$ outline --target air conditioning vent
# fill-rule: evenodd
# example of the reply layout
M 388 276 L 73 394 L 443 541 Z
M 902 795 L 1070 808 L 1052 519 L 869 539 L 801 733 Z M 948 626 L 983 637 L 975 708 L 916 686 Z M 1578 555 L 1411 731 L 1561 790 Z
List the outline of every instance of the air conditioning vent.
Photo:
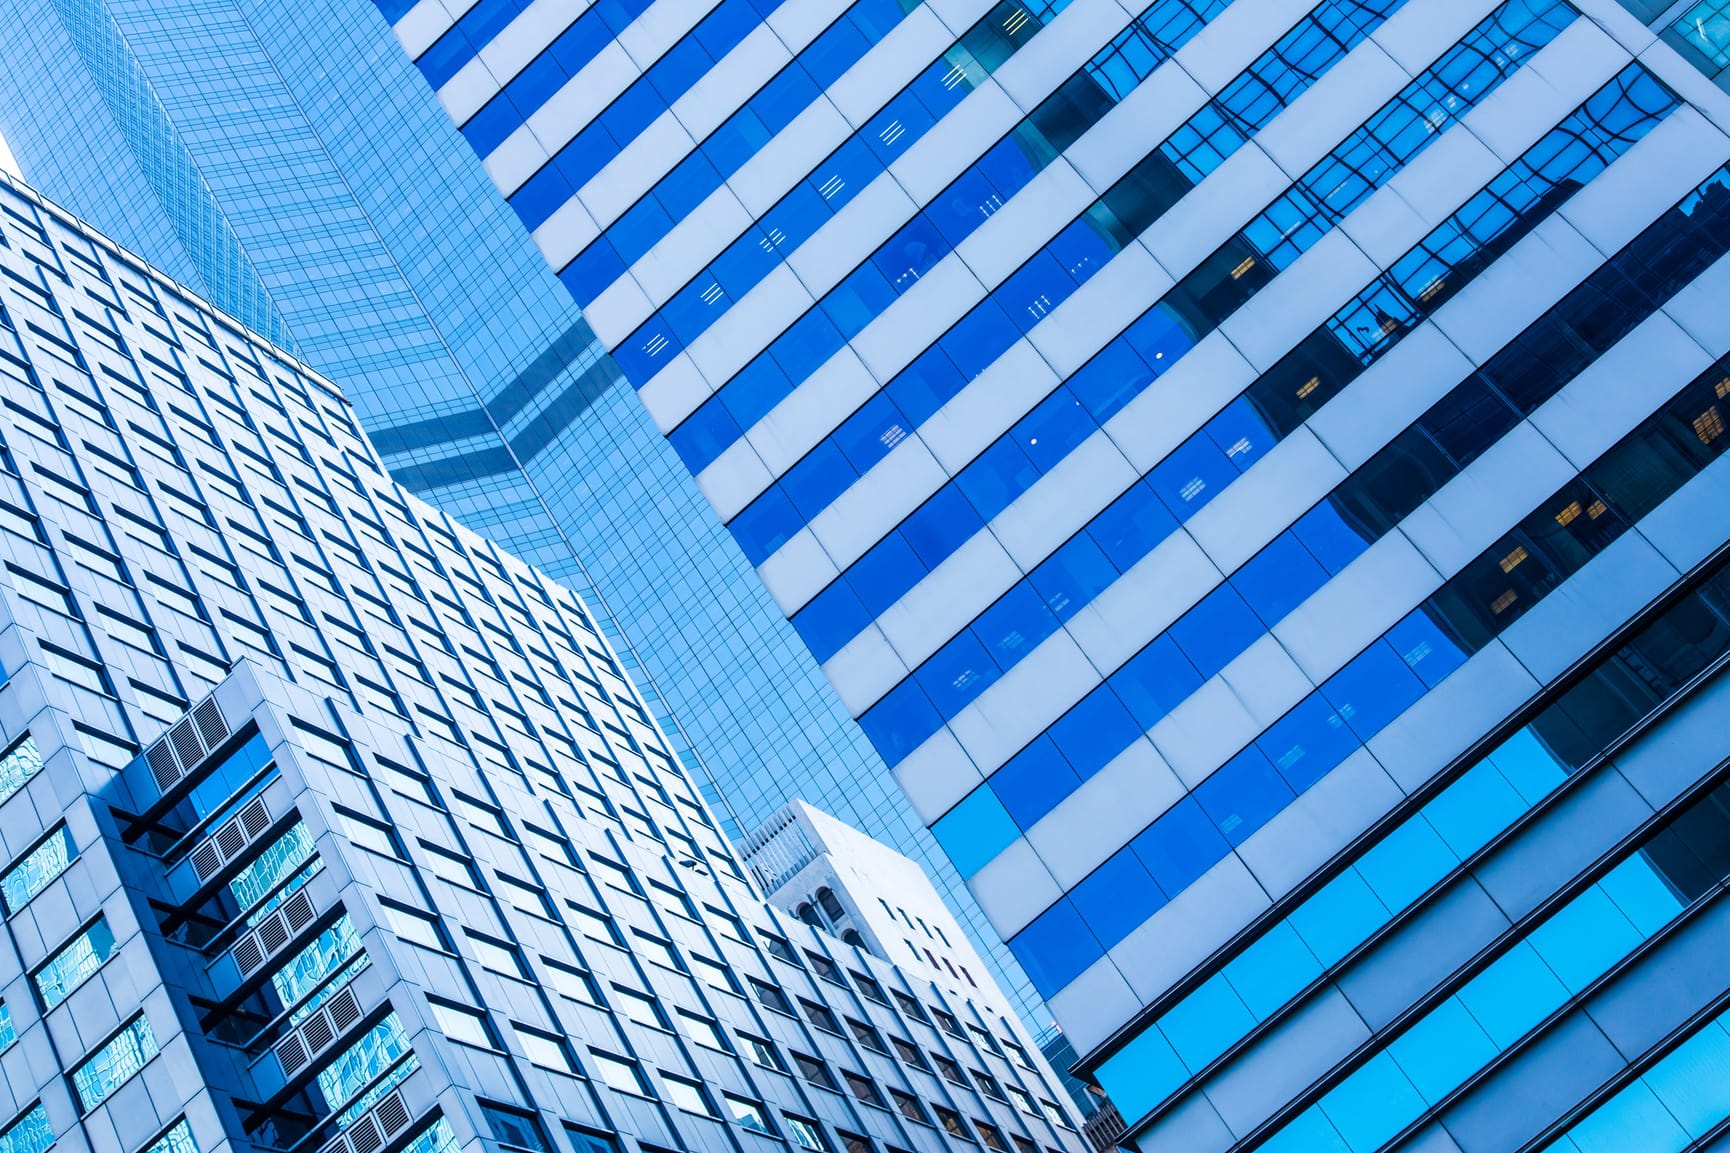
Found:
M 144 757 L 158 791 L 164 795 L 200 765 L 212 750 L 229 737 L 233 730 L 213 697 L 208 697 L 193 708 L 189 714 L 170 728 L 166 735 L 146 749 Z
M 409 1109 L 402 1090 L 398 1088 L 385 1095 L 369 1110 L 353 1121 L 345 1131 L 325 1145 L 318 1153 L 375 1153 L 409 1131 L 415 1120 Z
M 192 867 L 201 883 L 207 883 L 219 874 L 222 868 L 243 853 L 271 825 L 271 817 L 264 799 L 261 795 L 248 802 L 237 815 L 226 822 L 190 853 Z
M 280 951 L 315 919 L 317 911 L 308 893 L 303 888 L 292 895 L 231 946 L 230 953 L 241 976 L 248 977 Z
M 344 988 L 329 999 L 324 1005 L 297 1028 L 280 1039 L 273 1048 L 284 1079 L 290 1079 L 333 1045 L 336 1039 L 361 1018 L 361 1008 L 352 989 Z

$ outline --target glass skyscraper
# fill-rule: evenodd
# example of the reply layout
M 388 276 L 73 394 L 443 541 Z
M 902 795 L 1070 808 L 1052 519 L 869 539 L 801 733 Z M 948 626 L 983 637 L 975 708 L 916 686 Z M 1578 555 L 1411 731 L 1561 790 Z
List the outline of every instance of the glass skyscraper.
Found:
M 779 913 L 763 903 L 581 598 L 392 482 L 343 394 L 302 364 L 19 187 L 0 180 L 0 655 L 0 1149 L 130 1153 L 767 1153 L 1085 1152 L 1060 1086 L 1020 1024 Z
M 1722 665 L 1730 650 L 1725 414 L 1730 413 L 1730 100 L 1712 81 L 1724 67 L 1724 4 L 1587 0 L 735 0 L 550 6 L 403 0 L 390 10 L 399 36 L 1026 970 L 1141 1150 L 1493 1153 L 1721 1148 L 1730 1111 L 1726 878 L 1730 875 Z
M 616 645 L 690 768 L 721 786 L 704 790 L 735 837 L 801 795 L 910 854 L 931 872 L 1031 1020 L 1042 1020 L 1030 987 L 711 510 L 395 41 L 382 15 L 366 0 L 318 0 L 289 4 L 236 0 L 8 0 L 0 56 L 0 127 L 33 185 L 342 384 L 398 481 L 589 596 Z

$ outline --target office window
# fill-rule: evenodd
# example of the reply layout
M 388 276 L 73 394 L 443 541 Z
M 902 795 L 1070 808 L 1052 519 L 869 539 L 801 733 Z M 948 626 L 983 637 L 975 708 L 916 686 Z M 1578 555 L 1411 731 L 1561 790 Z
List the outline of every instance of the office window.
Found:
M 601 1003 L 598 987 L 590 974 L 546 957 L 542 955 L 547 987 L 564 996 L 584 1004 L 597 1005 Z
M 485 1101 L 479 1101 L 479 1107 L 494 1138 L 502 1145 L 518 1149 L 530 1150 L 534 1153 L 550 1153 L 545 1135 L 538 1121 L 534 1116 L 519 1110 Z
M 113 934 L 104 917 L 100 917 L 66 943 L 35 972 L 33 979 L 45 1010 L 52 1009 L 64 1001 L 114 954 L 116 945 Z
M 736 995 L 742 993 L 737 978 L 727 966 L 696 953 L 690 953 L 689 958 L 693 970 L 710 986 Z
M 77 852 L 66 825 L 60 824 L 0 877 L 0 899 L 4 900 L 6 915 L 13 915 L 69 867 Z
M 609 1135 L 577 1126 L 565 1121 L 564 1127 L 573 1149 L 574 1153 L 619 1153 L 618 1143 Z
M 911 1120 L 924 1124 L 929 1125 L 930 1121 L 918 1099 L 910 1094 L 891 1088 L 889 1094 L 897 1110 L 904 1116 Z
M 951 1135 L 960 1139 L 970 1141 L 974 1140 L 972 1133 L 968 1130 L 962 1118 L 956 1112 L 942 1106 L 934 1106 L 934 1111 L 943 1129 Z
M 921 1004 L 914 998 L 900 991 L 894 991 L 893 996 L 896 1004 L 904 1014 L 913 1019 L 928 1024 L 930 1020 Z
M 773 1135 L 767 1112 L 760 1103 L 724 1092 L 722 1095 L 729 1112 L 737 1123 L 745 1127 L 766 1135 Z
M 791 1015 L 792 1007 L 786 995 L 777 987 L 754 977 L 746 977 L 747 982 L 756 998 L 763 1006 Z
M 844 1130 L 837 1130 L 837 1135 L 840 1139 L 845 1153 L 876 1153 L 871 1141 L 865 1136 L 848 1132 Z
M 978 1046 L 988 1052 L 995 1053 L 1001 1055 L 1001 1050 L 994 1036 L 987 1030 L 976 1025 L 969 1024 L 968 1028 Z
M 740 1032 L 737 1036 L 744 1045 L 746 1050 L 757 1064 L 785 1073 L 787 1068 L 778 1051 L 770 1041 L 753 1035 Z
M 16 1032 L 9 1007 L 0 999 L 0 1052 L 5 1052 L 16 1040 Z
M 880 1091 L 874 1082 L 860 1074 L 843 1070 L 843 1078 L 852 1094 L 861 1101 L 879 1107 L 886 1107 Z
M 1041 1115 L 1033 1098 L 1023 1090 L 1013 1085 L 1009 1085 L 1004 1087 L 1011 1099 L 1021 1111 L 1029 1115 L 1037 1117 Z
M 985 1146 L 997 1153 L 1009 1153 L 1008 1147 L 1000 1130 L 994 1126 L 976 1118 L 973 1122 L 973 1126 Z
M 832 1091 L 839 1092 L 839 1086 L 832 1073 L 824 1062 L 817 1058 L 793 1051 L 792 1054 L 795 1064 L 804 1078 L 811 1083 Z
M 42 765 L 42 758 L 32 737 L 27 734 L 0 756 L 0 803 L 10 798 L 39 771 Z
M 450 952 L 437 920 L 424 912 L 399 905 L 386 899 L 381 899 L 380 906 L 386 926 L 398 937 L 411 943 L 439 952 Z
M 616 927 L 610 918 L 586 907 L 567 902 L 573 924 L 585 935 L 593 939 L 613 945 L 622 947 L 623 943 Z
M 839 1035 L 843 1034 L 840 1025 L 834 1014 L 826 1007 L 801 997 L 800 1004 L 809 1020 L 818 1028 Z
M 872 1051 L 884 1054 L 889 1052 L 878 1032 L 870 1025 L 849 1017 L 845 1019 L 850 1030 L 861 1045 Z
M 1025 1069 L 1035 1072 L 1035 1067 L 1027 1050 L 1020 1044 L 1013 1040 L 1005 1038 L 1003 1043 L 1013 1054 L 1018 1064 Z
M 4 1130 L 0 1130 L 0 1153 L 43 1153 L 55 1143 L 55 1137 L 44 1107 L 38 1103 L 11 1122 Z
M 667 1100 L 681 1109 L 700 1114 L 714 1116 L 714 1110 L 701 1084 L 687 1078 L 667 1073 L 663 1069 L 662 1077 L 665 1087 Z
M 973 1069 L 971 1075 L 981 1091 L 985 1096 L 1000 1101 L 1006 1101 L 1001 1088 L 995 1078 L 981 1070 Z
M 668 1028 L 663 1011 L 654 997 L 648 994 L 615 984 L 613 988 L 620 1012 L 639 1024 L 658 1029 Z
M 952 1060 L 935 1052 L 932 1057 L 937 1069 L 945 1079 L 957 1084 L 966 1086 L 967 1082 L 960 1066 Z
M 616 1090 L 645 1097 L 647 1093 L 640 1069 L 635 1062 L 591 1048 L 590 1053 L 603 1082 Z
M 1040 1104 L 1044 1113 L 1054 1124 L 1066 1129 L 1074 1129 L 1065 1110 L 1055 1102 L 1044 1098 L 1040 1098 Z
M 896 1053 L 902 1061 L 917 1068 L 929 1071 L 929 1066 L 921 1050 L 910 1042 L 901 1038 L 891 1037 L 891 1043 Z
M 964 1034 L 961 1028 L 960 1023 L 953 1015 L 940 1009 L 933 1008 L 932 1013 L 939 1027 L 946 1033 L 957 1038 L 964 1038 Z
M 783 1116 L 796 1143 L 814 1153 L 829 1153 L 829 1145 L 816 1121 L 784 1112 Z
M 715 1021 L 709 1018 L 696 1015 L 680 1008 L 678 1015 L 685 1030 L 692 1039 L 700 1044 L 723 1051 L 727 1049 L 724 1035 Z
M 779 959 L 791 964 L 798 965 L 798 958 L 796 952 L 788 941 L 780 937 L 765 931 L 760 933 L 765 947 L 771 954 Z
M 527 979 L 527 974 L 520 954 L 515 946 L 481 935 L 469 930 L 464 930 L 480 964 L 491 971 L 521 980 Z
M 678 971 L 683 971 L 673 945 L 668 941 L 636 931 L 632 931 L 636 941 L 636 951 L 639 956 L 662 966 Z
M 862 995 L 867 999 L 888 1007 L 890 1002 L 881 984 L 871 977 L 851 968 L 849 972 Z
M 838 985 L 845 985 L 839 967 L 828 958 L 808 950 L 805 953 L 807 960 L 814 972 L 820 977 Z
M 159 1051 L 155 1036 L 146 1019 L 140 1015 L 127 1024 L 115 1036 L 85 1059 L 72 1073 L 72 1079 L 83 1113 L 88 1113 L 103 1103 L 122 1085 L 143 1068 Z
M 483 1014 L 474 1010 L 440 1000 L 429 998 L 429 1004 L 438 1027 L 450 1040 L 484 1049 L 495 1049 L 490 1028 Z
M 574 1062 L 566 1042 L 561 1038 L 514 1021 L 512 1025 L 527 1058 L 536 1065 L 559 1073 L 570 1074 L 575 1073 Z
M 199 1153 L 197 1145 L 186 1120 L 180 1119 L 140 1153 Z M 14 1150 L 6 1150 L 5 1153 L 19 1153 Z M 0 1139 L 0 1149 L 5 1145 Z

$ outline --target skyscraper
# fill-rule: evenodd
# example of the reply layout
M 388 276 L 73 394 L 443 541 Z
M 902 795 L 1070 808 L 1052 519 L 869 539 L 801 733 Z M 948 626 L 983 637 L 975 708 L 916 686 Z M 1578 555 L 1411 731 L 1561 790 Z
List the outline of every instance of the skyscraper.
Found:
M 653 5 L 641 16 L 600 6 L 599 48 L 574 57 L 538 8 L 420 2 L 394 13 L 399 36 L 470 140 L 1034 981 L 1142 1149 L 1332 1151 L 1680 1148 L 1719 1133 L 1729 1104 L 1716 1074 L 1729 969 L 1703 942 L 1722 938 L 1726 835 L 1716 669 L 1727 648 L 1723 425 L 1730 335 L 1722 320 L 1730 226 L 1730 99 L 1706 77 L 1723 65 L 1722 4 L 1647 5 L 1644 22 L 1611 0 L 1229 0 Z
M 1037 1000 L 932 840 L 611 362 L 367 0 L 317 0 L 287 5 L 240 0 L 10 0 L 0 54 L 0 124 L 34 186 L 340 382 L 397 480 L 586 595 L 650 703 L 689 766 L 721 787 L 704 789 L 734 835 L 763 822 L 793 795 L 805 795 L 919 860 L 933 874 L 1024 1007 Z
M 1060 1090 L 1020 1026 L 776 913 L 759 899 L 580 598 L 391 482 L 342 394 L 302 365 L 8 181 L 0 194 L 0 700 L 0 1146 L 8 1150 L 203 1151 L 648 1153 L 798 1148 L 813 1153 L 946 1153 L 956 1141 L 1005 1153 L 1082 1153 Z

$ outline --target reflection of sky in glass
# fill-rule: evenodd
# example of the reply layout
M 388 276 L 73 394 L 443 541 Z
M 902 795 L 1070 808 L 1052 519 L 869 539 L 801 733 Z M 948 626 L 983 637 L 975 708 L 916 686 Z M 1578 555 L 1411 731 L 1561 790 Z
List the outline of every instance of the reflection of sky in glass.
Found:
M 396 1015 L 392 1013 L 383 1019 L 318 1074 L 318 1084 L 326 1102 L 334 1109 L 346 1103 L 400 1058 L 412 1052 L 407 1037 Z M 387 1085 L 375 1088 L 345 1111 L 345 1123 L 362 1112 L 388 1089 Z M 412 1060 L 395 1074 L 388 1085 L 394 1085 L 412 1069 Z
M 54 1143 L 54 1134 L 44 1107 L 38 1104 L 0 1135 L 0 1153 L 41 1153 Z
M 113 954 L 115 945 L 113 934 L 104 917 L 99 919 L 72 940 L 50 959 L 36 974 L 35 981 L 45 1008 L 50 1010 L 62 1002 Z
M 284 1006 L 293 1005 L 360 951 L 360 941 L 346 913 L 272 975 L 272 983 Z M 363 957 L 339 979 L 331 981 L 318 997 L 296 1009 L 293 1019 L 298 1023 L 364 966 Z
M 66 827 L 62 825 L 0 878 L 0 897 L 4 898 L 7 914 L 15 913 L 66 869 L 76 854 L 75 848 Z
M 28 735 L 0 759 L 0 801 L 4 801 L 18 791 L 41 767 L 42 759 L 33 739 Z
M 303 823 L 297 821 L 275 842 L 242 870 L 230 883 L 230 892 L 241 908 L 249 908 L 313 855 L 313 841 Z
M 98 1106 L 159 1052 L 156 1039 L 146 1019 L 141 1016 L 134 1020 L 118 1035 L 99 1050 L 73 1072 L 72 1078 L 84 1111 L 88 1112 Z

